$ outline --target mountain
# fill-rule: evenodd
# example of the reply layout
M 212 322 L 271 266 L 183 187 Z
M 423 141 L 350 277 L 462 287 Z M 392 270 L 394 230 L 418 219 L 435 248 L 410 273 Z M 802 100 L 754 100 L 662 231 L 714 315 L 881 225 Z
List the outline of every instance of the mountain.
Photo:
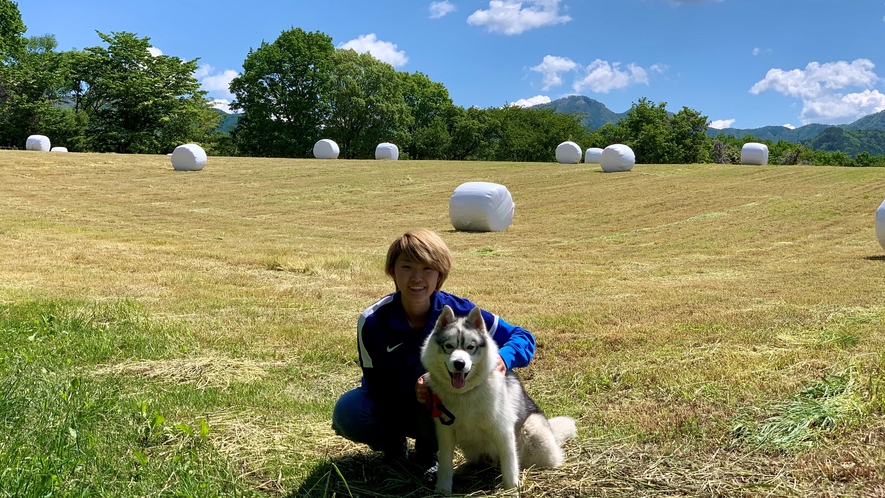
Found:
M 880 155 L 885 154 L 885 130 L 848 129 L 845 127 L 833 126 L 827 128 L 814 138 L 802 142 L 802 144 L 815 150 L 834 151 L 840 151 L 851 157 L 855 157 L 861 152 L 867 152 L 872 155 Z
M 627 112 L 621 113 L 616 113 L 607 108 L 604 104 L 588 97 L 584 96 L 570 96 L 564 98 L 558 99 L 546 104 L 541 104 L 531 107 L 538 109 L 553 109 L 557 113 L 576 114 L 582 117 L 581 123 L 592 131 L 597 129 L 608 123 L 616 123 L 627 115 Z
M 220 109 L 214 108 L 213 107 L 213 111 L 217 112 L 223 116 L 216 130 L 217 132 L 224 133 L 230 133 L 236 126 L 242 114 L 229 114 Z
M 793 129 L 782 126 L 768 126 L 752 129 L 738 129 L 732 128 L 718 129 L 708 128 L 707 135 L 711 137 L 715 137 L 721 134 L 726 136 L 731 135 L 740 138 L 749 135 L 761 140 L 766 140 L 777 141 L 782 140 L 797 143 L 814 138 L 832 125 L 814 124 L 810 124 L 797 128 Z
M 885 130 L 885 111 L 881 111 L 876 113 L 865 116 L 849 124 L 840 126 L 847 130 Z

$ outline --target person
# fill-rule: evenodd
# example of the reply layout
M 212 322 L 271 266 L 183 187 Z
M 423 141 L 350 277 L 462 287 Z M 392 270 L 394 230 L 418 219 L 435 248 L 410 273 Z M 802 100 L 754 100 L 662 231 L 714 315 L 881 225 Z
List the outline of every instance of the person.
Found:
M 425 407 L 428 389 L 424 382 L 425 370 L 420 361 L 420 351 L 445 305 L 451 306 L 457 316 L 465 316 L 475 305 L 471 301 L 441 290 L 451 270 L 451 253 L 437 233 L 423 229 L 413 229 L 398 238 L 389 247 L 386 258 L 386 273 L 394 280 L 395 292 L 385 296 L 360 314 L 357 327 L 357 344 L 362 376 L 361 385 L 345 393 L 338 399 L 333 410 L 332 426 L 337 434 L 355 442 L 367 444 L 373 451 L 383 451 L 387 460 L 409 458 L 408 438 L 415 439 L 415 450 L 411 461 L 431 473 L 436 465 L 437 444 L 434 423 L 430 413 Z M 512 325 L 490 312 L 481 310 L 488 331 L 499 346 L 498 370 L 505 373 L 507 369 L 527 366 L 533 357 L 535 349 L 534 336 L 526 329 Z

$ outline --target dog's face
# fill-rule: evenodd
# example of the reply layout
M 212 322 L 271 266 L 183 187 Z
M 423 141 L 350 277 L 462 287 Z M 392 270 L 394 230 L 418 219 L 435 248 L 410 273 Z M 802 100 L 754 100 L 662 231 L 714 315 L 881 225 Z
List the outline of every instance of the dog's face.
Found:
M 466 317 L 456 318 L 450 306 L 445 306 L 433 330 L 424 345 L 421 356 L 422 363 L 431 375 L 433 388 L 460 391 L 466 391 L 476 386 L 482 378 L 489 373 L 489 365 L 494 366 L 489 359 L 489 350 L 497 348 L 487 333 L 480 309 L 476 306 Z

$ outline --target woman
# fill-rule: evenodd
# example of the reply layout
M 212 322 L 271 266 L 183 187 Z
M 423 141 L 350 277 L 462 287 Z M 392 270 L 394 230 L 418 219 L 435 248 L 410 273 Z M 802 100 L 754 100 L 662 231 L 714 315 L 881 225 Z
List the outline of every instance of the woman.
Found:
M 394 281 L 396 292 L 384 297 L 363 312 L 358 321 L 358 352 L 363 375 L 361 385 L 341 396 L 334 407 L 332 421 L 336 433 L 352 441 L 368 444 L 373 450 L 384 451 L 387 458 L 408 457 L 408 438 L 415 438 L 415 463 L 425 470 L 432 469 L 436 462 L 437 443 L 433 421 L 425 406 L 427 391 L 424 381 L 425 370 L 420 361 L 420 349 L 433 328 L 445 304 L 451 306 L 457 316 L 464 316 L 475 306 L 471 301 L 440 290 L 451 269 L 451 253 L 443 241 L 432 230 L 416 229 L 405 233 L 390 245 L 386 259 L 386 272 Z M 482 314 L 488 331 L 499 346 L 498 369 L 504 372 L 508 369 L 527 366 L 533 357 L 535 345 L 533 334 L 522 328 L 510 324 L 483 309 Z

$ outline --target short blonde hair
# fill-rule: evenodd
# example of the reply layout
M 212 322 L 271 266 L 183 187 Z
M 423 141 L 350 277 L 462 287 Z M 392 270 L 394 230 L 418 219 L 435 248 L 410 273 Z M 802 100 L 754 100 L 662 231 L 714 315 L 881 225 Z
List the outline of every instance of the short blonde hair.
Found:
M 437 234 L 432 231 L 424 229 L 413 229 L 396 239 L 389 247 L 386 259 L 386 272 L 391 278 L 395 278 L 395 264 L 398 258 L 402 255 L 411 260 L 427 266 L 439 272 L 439 279 L 435 290 L 440 290 L 451 269 L 451 253 L 448 247 Z

